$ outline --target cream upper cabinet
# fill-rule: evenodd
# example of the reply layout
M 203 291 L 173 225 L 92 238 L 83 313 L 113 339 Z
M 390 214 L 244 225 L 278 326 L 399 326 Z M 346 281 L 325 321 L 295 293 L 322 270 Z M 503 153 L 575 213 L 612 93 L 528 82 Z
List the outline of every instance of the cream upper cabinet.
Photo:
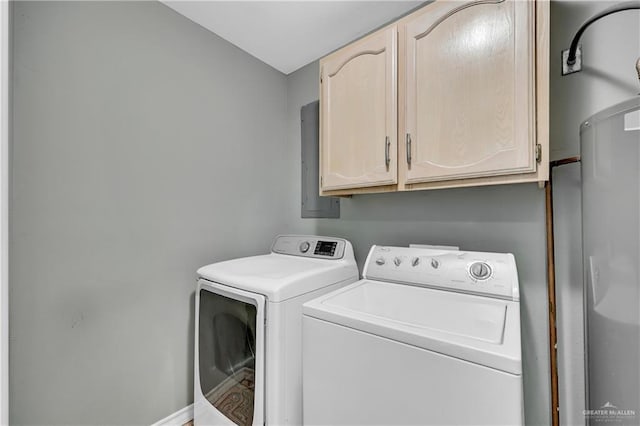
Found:
M 346 195 L 374 192 L 399 191 L 525 182 L 545 182 L 549 173 L 549 1 L 507 0 L 436 0 L 390 25 L 321 59 L 320 110 L 320 153 L 321 195 Z
M 321 191 L 366 187 L 395 184 L 397 179 L 397 26 L 391 26 L 350 45 L 321 60 L 320 101 L 320 153 Z
M 404 83 L 400 89 L 400 103 L 405 110 L 399 129 L 403 144 L 401 164 L 403 180 L 405 184 L 536 172 L 535 97 L 535 2 L 510 0 L 494 1 L 480 1 L 435 2 L 404 19 L 400 25 L 401 60 L 400 65 Z

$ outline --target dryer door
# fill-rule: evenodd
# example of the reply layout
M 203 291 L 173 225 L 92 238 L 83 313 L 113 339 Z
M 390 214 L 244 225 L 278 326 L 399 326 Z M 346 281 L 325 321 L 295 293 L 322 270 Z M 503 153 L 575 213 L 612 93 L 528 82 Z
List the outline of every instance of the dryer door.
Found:
M 264 296 L 202 280 L 198 297 L 197 362 L 199 386 L 202 394 L 219 415 L 238 425 L 262 425 L 264 418 L 264 337 L 265 301 Z

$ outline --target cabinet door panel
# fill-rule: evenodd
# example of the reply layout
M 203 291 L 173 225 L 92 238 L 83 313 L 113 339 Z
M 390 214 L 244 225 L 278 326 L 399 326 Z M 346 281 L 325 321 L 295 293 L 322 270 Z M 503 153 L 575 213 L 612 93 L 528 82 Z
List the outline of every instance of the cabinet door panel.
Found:
M 321 189 L 326 190 L 383 185 L 397 183 L 397 125 L 396 59 L 397 27 L 394 26 L 335 53 L 321 63 Z
M 404 91 L 405 113 L 405 129 L 411 140 L 410 157 L 405 161 L 407 183 L 533 172 L 536 165 L 534 151 L 534 116 L 535 112 L 533 42 L 533 2 L 504 0 L 500 1 L 437 2 L 424 8 L 425 12 L 406 22 L 403 32 L 406 52 L 406 86 Z

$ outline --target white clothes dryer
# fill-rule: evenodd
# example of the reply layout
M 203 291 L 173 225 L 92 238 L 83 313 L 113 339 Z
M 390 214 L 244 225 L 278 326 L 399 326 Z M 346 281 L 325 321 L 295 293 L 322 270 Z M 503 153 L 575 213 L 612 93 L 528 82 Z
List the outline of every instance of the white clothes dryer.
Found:
M 285 425 L 302 423 L 301 343 L 302 303 L 356 281 L 359 277 L 352 246 L 348 240 L 326 237 L 288 235 L 275 238 L 270 254 L 236 259 L 213 264 L 200 268 L 196 299 L 194 403 L 194 424 L 199 425 Z
M 303 397 L 304 424 L 317 425 L 504 425 L 515 426 L 523 424 L 523 391 L 518 277 L 514 257 L 510 254 L 373 246 L 366 260 L 362 280 L 306 303 L 303 308 Z

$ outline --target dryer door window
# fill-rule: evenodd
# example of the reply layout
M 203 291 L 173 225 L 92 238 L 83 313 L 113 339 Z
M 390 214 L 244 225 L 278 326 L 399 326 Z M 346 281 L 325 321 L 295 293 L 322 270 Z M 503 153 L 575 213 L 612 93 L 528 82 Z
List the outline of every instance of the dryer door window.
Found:
M 238 425 L 252 425 L 254 418 L 256 395 L 256 364 L 259 344 L 258 339 L 263 331 L 256 328 L 263 323 L 258 321 L 259 301 L 247 301 L 239 300 L 202 289 L 200 293 L 199 326 L 199 362 L 200 384 L 203 395 L 218 411 Z

